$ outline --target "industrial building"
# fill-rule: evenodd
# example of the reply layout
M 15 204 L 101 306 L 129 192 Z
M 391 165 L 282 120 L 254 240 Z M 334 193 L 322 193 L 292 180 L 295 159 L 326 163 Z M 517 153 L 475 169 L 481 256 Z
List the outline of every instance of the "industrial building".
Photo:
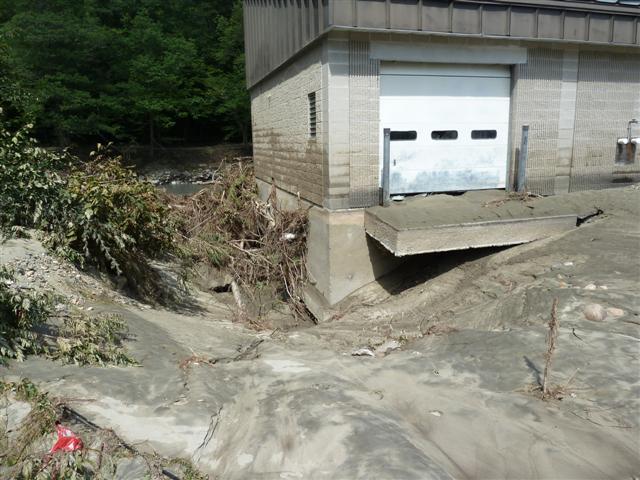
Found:
M 640 0 L 244 0 L 247 83 L 251 95 L 254 160 L 260 191 L 267 192 L 275 183 L 283 201 L 301 201 L 311 206 L 308 265 L 310 279 L 308 305 L 320 317 L 353 291 L 393 269 L 404 255 L 436 251 L 465 247 L 512 244 L 533 240 L 543 231 L 555 232 L 568 222 L 565 215 L 524 220 L 520 223 L 476 225 L 475 239 L 465 239 L 466 230 L 438 230 L 440 244 L 433 244 L 434 235 L 410 220 L 405 226 L 383 218 L 399 204 L 380 208 L 383 179 L 384 130 L 389 128 L 390 152 L 387 183 L 390 195 L 512 190 L 520 173 L 529 192 L 546 195 L 617 186 L 640 180 L 640 126 L 632 121 L 640 118 Z M 521 161 L 522 131 L 527 126 L 526 164 Z M 400 246 L 404 234 L 413 235 L 413 248 Z M 410 210 L 430 218 L 423 208 L 413 202 Z M 431 244 L 416 247 L 419 237 Z

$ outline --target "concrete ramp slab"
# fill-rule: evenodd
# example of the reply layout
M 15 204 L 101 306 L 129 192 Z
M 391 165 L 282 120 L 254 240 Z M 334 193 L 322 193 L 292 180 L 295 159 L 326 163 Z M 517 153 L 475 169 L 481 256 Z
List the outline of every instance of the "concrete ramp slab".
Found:
M 386 207 L 378 206 L 367 209 L 365 213 L 365 229 L 368 235 L 376 240 L 397 257 L 417 254 L 497 246 L 505 246 L 526 243 L 570 230 L 576 227 L 578 217 L 588 213 L 589 207 L 581 207 L 572 202 L 563 201 L 563 196 L 537 198 L 527 197 L 498 190 L 471 191 L 461 195 L 450 195 L 444 194 L 412 197 Z

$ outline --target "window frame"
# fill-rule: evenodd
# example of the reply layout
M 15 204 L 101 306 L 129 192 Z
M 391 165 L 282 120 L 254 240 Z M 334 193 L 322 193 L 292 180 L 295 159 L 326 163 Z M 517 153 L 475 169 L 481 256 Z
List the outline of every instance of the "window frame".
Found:
M 310 139 L 317 139 L 317 96 L 315 90 L 307 95 L 308 103 L 308 135 Z

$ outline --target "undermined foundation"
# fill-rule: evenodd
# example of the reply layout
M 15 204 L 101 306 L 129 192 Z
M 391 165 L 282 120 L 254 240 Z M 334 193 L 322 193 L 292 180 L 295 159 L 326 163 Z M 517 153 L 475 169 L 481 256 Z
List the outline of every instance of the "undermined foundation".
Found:
M 513 194 L 500 190 L 474 191 L 459 195 L 444 194 L 412 197 L 386 207 L 378 206 L 365 209 L 332 210 L 311 205 L 288 193 L 277 188 L 278 201 L 284 208 L 295 208 L 302 204 L 309 208 L 309 222 L 307 264 L 309 280 L 305 293 L 305 301 L 308 308 L 319 321 L 326 321 L 340 310 L 340 304 L 351 294 L 398 268 L 413 255 L 428 253 L 522 244 L 565 232 L 577 227 L 579 218 L 597 211 L 597 207 L 583 204 L 570 195 L 547 197 Z M 261 197 L 266 198 L 271 191 L 271 184 L 258 180 Z

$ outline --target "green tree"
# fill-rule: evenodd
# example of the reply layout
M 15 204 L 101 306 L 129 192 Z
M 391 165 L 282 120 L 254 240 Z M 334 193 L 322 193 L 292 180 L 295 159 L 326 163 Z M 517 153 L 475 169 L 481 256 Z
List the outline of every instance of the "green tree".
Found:
M 152 20 L 146 12 L 141 12 L 131 21 L 127 43 L 127 49 L 129 57 L 127 81 L 119 85 L 123 104 L 128 105 L 130 114 L 135 123 L 148 125 L 148 136 L 152 152 L 156 141 L 156 127 L 168 128 L 174 125 L 177 119 L 189 116 L 197 119 L 206 113 L 207 95 L 204 75 L 206 68 L 193 42 L 179 36 L 167 35 L 156 21 Z
M 219 47 L 214 53 L 216 67 L 214 68 L 210 78 L 211 89 L 215 100 L 215 111 L 222 116 L 229 119 L 233 122 L 226 127 L 228 137 L 240 131 L 244 145 L 248 143 L 250 132 L 250 102 L 245 80 L 245 62 L 242 2 L 238 0 L 234 4 L 230 17 L 218 16 L 217 29 L 219 36 Z
M 214 139 L 218 131 L 224 131 L 227 139 L 248 138 L 249 101 L 244 86 L 244 59 L 242 49 L 242 12 L 239 0 L 94 0 L 0 0 L 0 75 L 3 85 L 0 89 L 0 103 L 11 115 L 28 114 L 34 121 L 38 137 L 48 143 L 68 144 L 71 140 L 82 143 L 108 140 L 148 142 L 153 146 L 160 137 L 189 137 L 188 129 L 178 134 L 179 128 L 193 124 L 195 131 L 209 131 Z M 22 99 L 11 98 L 21 91 Z

